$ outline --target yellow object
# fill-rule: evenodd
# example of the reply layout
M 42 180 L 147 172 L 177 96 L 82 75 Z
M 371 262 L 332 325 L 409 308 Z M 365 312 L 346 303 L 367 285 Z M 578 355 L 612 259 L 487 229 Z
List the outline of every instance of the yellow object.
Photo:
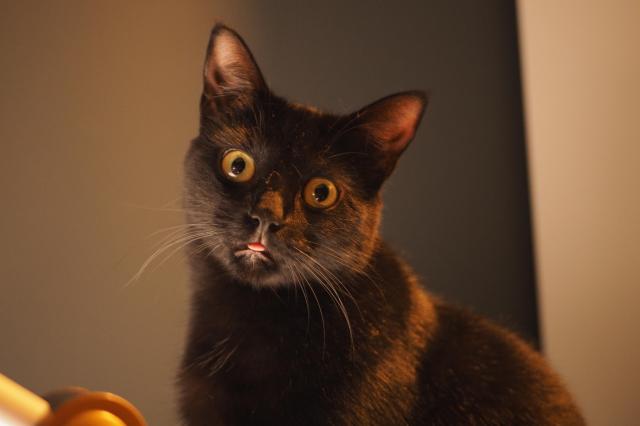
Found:
M 114 394 L 103 392 L 85 392 L 77 395 L 64 403 L 54 412 L 52 416 L 37 426 L 146 426 L 146 423 L 139 411 L 131 404 L 124 399 Z
M 147 426 L 145 421 L 141 414 L 131 403 L 116 395 L 105 392 L 92 392 L 77 388 L 63 398 L 61 404 L 53 403 L 56 408 L 53 412 L 48 402 L 4 376 L 0 374 L 0 424 L 34 426 Z
M 32 425 L 40 422 L 50 414 L 50 406 L 46 401 L 35 394 L 14 382 L 0 373 L 0 425 L 3 421 L 10 422 L 19 424 Z
M 65 426 L 94 426 L 98 425 L 111 426 L 127 426 L 122 420 L 107 411 L 99 410 L 90 410 L 79 414 L 70 420 Z

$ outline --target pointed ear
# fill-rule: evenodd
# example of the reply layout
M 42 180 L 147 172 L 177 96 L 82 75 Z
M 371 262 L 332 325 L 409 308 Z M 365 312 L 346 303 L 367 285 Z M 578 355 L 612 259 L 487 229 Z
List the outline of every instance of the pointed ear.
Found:
M 427 94 L 421 91 L 409 91 L 387 96 L 365 107 L 356 113 L 357 117 L 357 125 L 364 134 L 366 146 L 365 150 L 371 153 L 374 157 L 374 163 L 380 175 L 381 182 L 391 174 L 400 155 L 407 147 L 414 137 L 423 115 L 427 102 Z
M 204 69 L 204 89 L 203 94 L 204 100 L 216 110 L 226 107 L 238 107 L 247 106 L 254 101 L 257 93 L 266 90 L 266 85 L 262 75 L 248 47 L 239 35 L 233 30 L 221 24 L 217 24 L 211 32 Z

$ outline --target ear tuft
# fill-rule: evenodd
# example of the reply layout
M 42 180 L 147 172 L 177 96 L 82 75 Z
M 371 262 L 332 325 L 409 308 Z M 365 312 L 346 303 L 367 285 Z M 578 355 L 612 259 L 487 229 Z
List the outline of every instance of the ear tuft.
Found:
M 217 99 L 219 104 L 221 99 L 248 101 L 257 92 L 265 89 L 266 85 L 259 69 L 247 45 L 235 31 L 221 24 L 217 24 L 211 32 L 204 69 L 204 95 L 208 98 Z

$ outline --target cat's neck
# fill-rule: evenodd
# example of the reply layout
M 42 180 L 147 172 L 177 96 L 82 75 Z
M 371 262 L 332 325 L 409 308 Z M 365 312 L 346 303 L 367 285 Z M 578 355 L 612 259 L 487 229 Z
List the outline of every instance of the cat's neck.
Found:
M 200 255 L 190 256 L 194 292 L 193 296 L 192 331 L 195 327 L 202 333 L 225 335 L 252 333 L 256 330 L 304 336 L 322 340 L 325 345 L 331 342 L 341 345 L 351 341 L 366 338 L 365 334 L 379 323 L 401 326 L 411 303 L 411 284 L 412 274 L 403 263 L 384 243 L 379 242 L 366 269 L 361 273 L 337 274 L 333 283 L 322 283 L 311 280 L 304 287 L 299 284 L 292 283 L 275 288 L 257 288 L 248 284 L 239 282 L 229 275 L 223 266 L 211 258 Z

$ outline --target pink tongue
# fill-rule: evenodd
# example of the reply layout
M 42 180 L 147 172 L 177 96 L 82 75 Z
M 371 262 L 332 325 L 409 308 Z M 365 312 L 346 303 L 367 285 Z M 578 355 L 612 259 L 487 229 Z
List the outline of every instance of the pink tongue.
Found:
M 266 249 L 266 247 L 260 243 L 258 242 L 254 242 L 252 243 L 248 243 L 247 245 L 248 249 L 259 252 L 265 251 Z

